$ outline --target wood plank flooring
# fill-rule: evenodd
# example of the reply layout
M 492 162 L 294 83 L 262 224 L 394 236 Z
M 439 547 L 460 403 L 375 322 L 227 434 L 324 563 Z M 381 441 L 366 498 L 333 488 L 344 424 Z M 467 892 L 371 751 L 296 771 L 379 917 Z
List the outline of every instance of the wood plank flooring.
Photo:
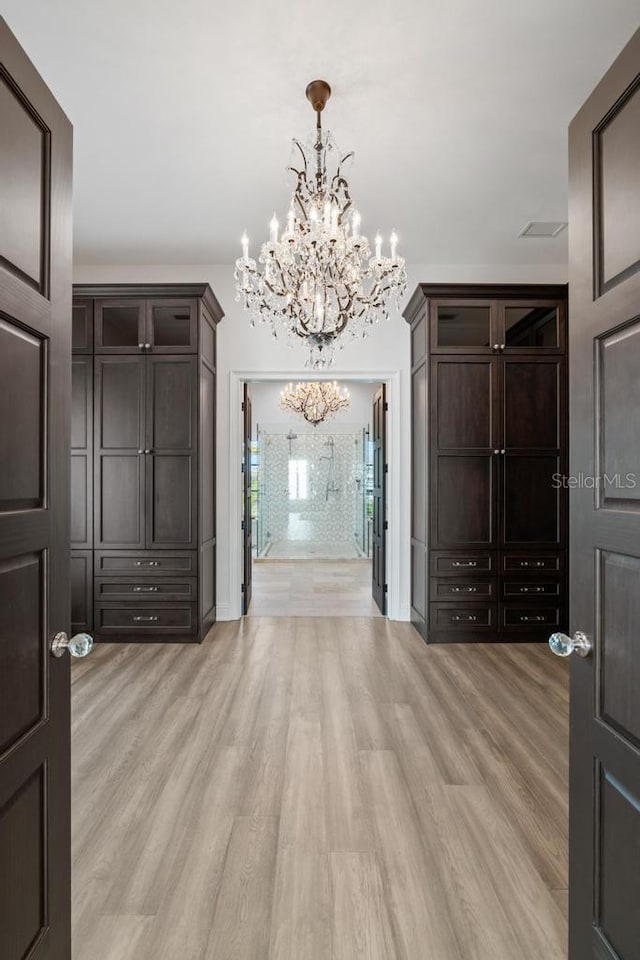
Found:
M 252 600 L 248 616 L 298 616 L 371 617 L 380 616 L 380 612 L 372 597 L 372 563 L 366 559 L 348 560 L 303 560 L 289 561 L 268 559 L 253 561 Z
M 566 960 L 568 673 L 543 645 L 425 645 L 409 625 L 368 618 L 299 618 L 256 618 L 216 625 L 203 645 L 98 645 L 90 657 L 73 665 L 73 960 Z

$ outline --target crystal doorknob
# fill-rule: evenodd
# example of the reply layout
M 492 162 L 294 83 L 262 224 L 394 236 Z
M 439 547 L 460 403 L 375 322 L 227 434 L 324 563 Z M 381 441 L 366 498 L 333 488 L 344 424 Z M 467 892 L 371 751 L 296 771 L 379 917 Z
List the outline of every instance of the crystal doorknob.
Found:
M 549 638 L 549 646 L 554 654 L 561 657 L 567 657 L 576 652 L 580 657 L 587 657 L 592 650 L 593 646 L 591 639 L 582 631 L 576 631 L 572 637 L 560 632 L 552 634 Z
M 92 651 L 94 640 L 88 633 L 78 633 L 69 639 L 67 633 L 63 631 L 56 634 L 51 644 L 51 652 L 54 657 L 59 658 L 63 656 L 66 650 L 75 658 L 81 658 L 86 656 Z

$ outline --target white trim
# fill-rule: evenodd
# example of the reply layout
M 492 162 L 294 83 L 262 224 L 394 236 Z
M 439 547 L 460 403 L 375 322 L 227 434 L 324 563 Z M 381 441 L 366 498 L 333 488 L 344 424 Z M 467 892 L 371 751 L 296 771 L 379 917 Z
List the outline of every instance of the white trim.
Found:
M 243 557 L 241 537 L 242 505 L 241 489 L 242 437 L 241 407 L 244 382 L 259 381 L 284 381 L 309 379 L 310 371 L 267 372 L 263 371 L 233 371 L 229 371 L 229 546 L 230 597 L 228 605 L 220 605 L 217 619 L 240 619 L 242 606 L 241 593 Z M 346 380 L 386 384 L 388 409 L 387 422 L 388 437 L 387 452 L 388 469 L 387 482 L 387 514 L 389 525 L 387 536 L 386 578 L 388 586 L 387 603 L 387 614 L 390 620 L 403 620 L 400 578 L 401 556 L 401 506 L 400 502 L 401 440 L 400 406 L 401 402 L 401 371 L 397 369 L 375 373 L 339 371 L 339 380 Z M 334 380 L 338 374 L 334 371 L 312 374 L 315 379 Z

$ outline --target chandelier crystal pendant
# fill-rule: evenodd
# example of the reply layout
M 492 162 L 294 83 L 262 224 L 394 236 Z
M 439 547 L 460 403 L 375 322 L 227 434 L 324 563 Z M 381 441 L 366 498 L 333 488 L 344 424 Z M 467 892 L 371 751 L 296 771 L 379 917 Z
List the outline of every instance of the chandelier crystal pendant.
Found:
M 398 238 L 394 230 L 390 238 L 390 257 L 383 256 L 381 235 L 376 235 L 373 256 L 367 238 L 360 233 L 361 217 L 354 207 L 343 169 L 354 153 L 343 156 L 331 174 L 326 163 L 330 154 L 337 152 L 330 134 L 322 131 L 321 116 L 332 89 L 325 81 L 315 80 L 307 86 L 306 95 L 316 112 L 317 122 L 315 136 L 308 145 L 293 139 L 296 161 L 288 168 L 297 178 L 283 233 L 275 214 L 270 224 L 270 240 L 262 244 L 257 264 L 249 255 L 249 242 L 246 232 L 242 238 L 242 255 L 235 264 L 236 297 L 250 313 L 252 327 L 257 322 L 271 324 L 275 339 L 284 331 L 306 342 L 310 349 L 307 367 L 324 368 L 332 364 L 335 347 L 343 348 L 343 335 L 363 339 L 374 322 L 389 316 L 389 303 L 402 295 L 406 286 L 405 261 L 397 255 Z
M 341 390 L 336 382 L 321 381 L 319 382 L 299 382 L 294 386 L 291 382 L 281 393 L 280 406 L 282 410 L 302 415 L 306 421 L 315 426 L 349 407 L 351 402 L 348 389 Z

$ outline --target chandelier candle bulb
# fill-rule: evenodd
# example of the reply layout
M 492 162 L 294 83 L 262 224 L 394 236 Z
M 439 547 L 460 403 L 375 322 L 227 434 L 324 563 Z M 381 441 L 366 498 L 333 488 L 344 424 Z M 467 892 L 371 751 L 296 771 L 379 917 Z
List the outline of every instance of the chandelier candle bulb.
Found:
M 354 240 L 358 240 L 359 236 L 359 231 L 361 223 L 361 217 L 358 211 L 354 209 L 352 216 L 352 236 Z
M 375 238 L 375 256 L 376 260 L 380 261 L 382 257 L 382 236 L 378 233 Z
M 248 262 L 249 256 L 249 239 L 245 231 L 241 237 L 242 252 L 243 256 L 243 260 L 245 264 Z
M 270 224 L 270 240 L 272 244 L 277 244 L 278 240 L 278 233 L 279 223 L 277 219 L 275 212 Z
M 397 250 L 398 238 L 397 234 L 394 230 L 391 234 L 390 238 L 391 254 L 391 259 L 395 260 L 397 256 Z

